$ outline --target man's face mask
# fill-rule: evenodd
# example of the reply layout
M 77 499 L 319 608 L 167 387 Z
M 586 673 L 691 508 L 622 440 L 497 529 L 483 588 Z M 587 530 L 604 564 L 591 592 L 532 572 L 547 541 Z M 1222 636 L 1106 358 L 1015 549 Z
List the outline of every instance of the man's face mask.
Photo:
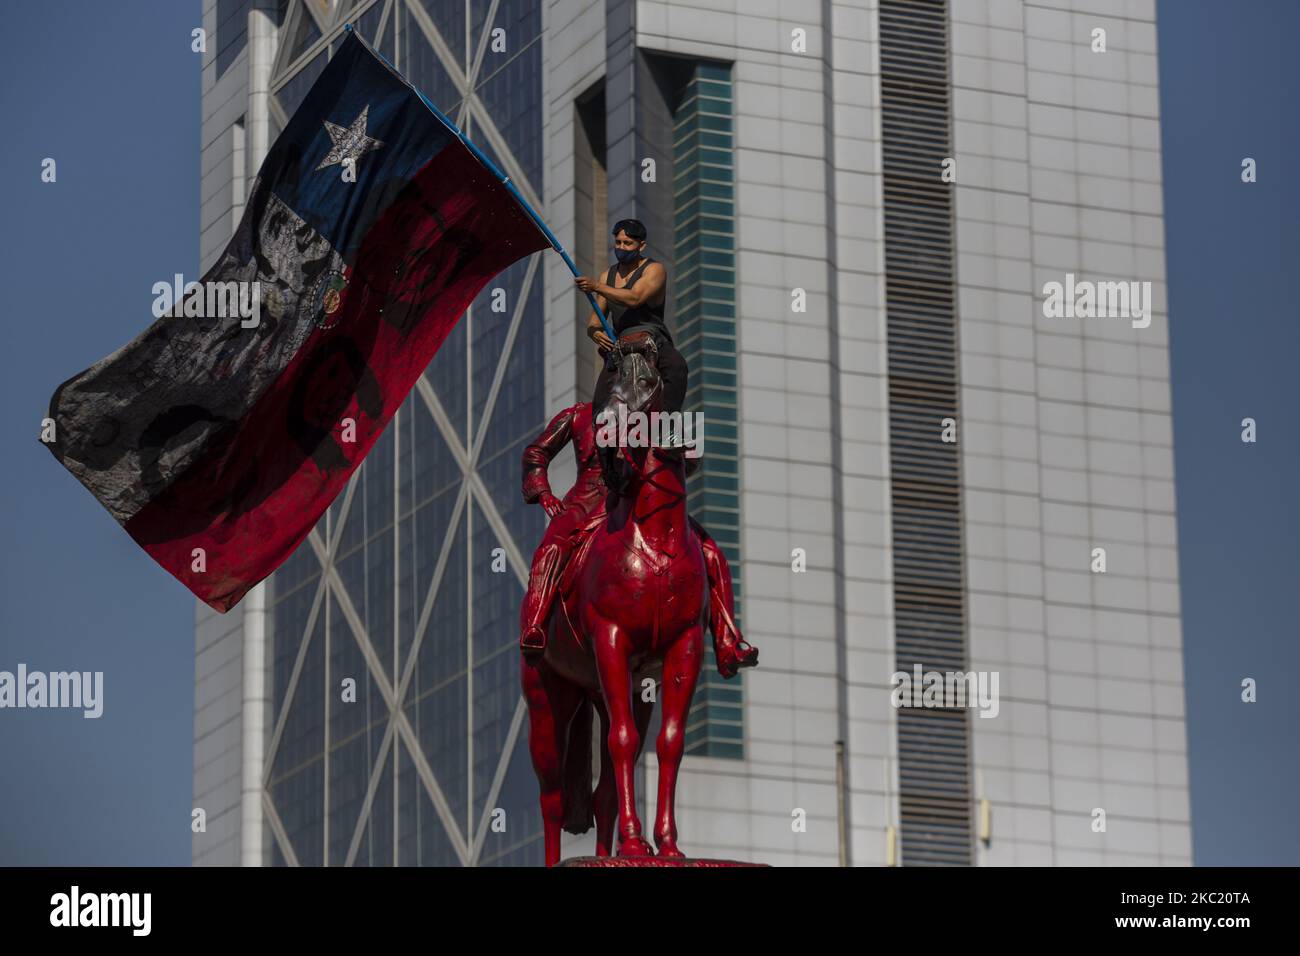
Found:
M 627 264 L 635 262 L 640 256 L 640 250 L 635 248 L 631 249 L 615 248 L 614 252 L 620 264 Z

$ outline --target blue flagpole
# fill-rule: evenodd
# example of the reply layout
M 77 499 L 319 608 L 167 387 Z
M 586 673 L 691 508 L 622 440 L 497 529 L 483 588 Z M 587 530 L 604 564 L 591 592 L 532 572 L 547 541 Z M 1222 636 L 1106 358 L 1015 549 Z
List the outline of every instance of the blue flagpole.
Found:
M 573 261 L 558 239 L 506 175 L 470 139 L 417 88 L 412 84 L 377 50 L 356 32 L 357 36 L 371 52 L 383 62 L 417 94 L 421 100 L 457 137 L 486 168 L 505 186 L 542 232 L 576 278 L 580 275 Z M 611 341 L 618 340 L 608 319 L 599 306 L 593 293 L 587 291 L 586 295 Z M 351 22 L 345 25 L 345 31 L 355 33 Z

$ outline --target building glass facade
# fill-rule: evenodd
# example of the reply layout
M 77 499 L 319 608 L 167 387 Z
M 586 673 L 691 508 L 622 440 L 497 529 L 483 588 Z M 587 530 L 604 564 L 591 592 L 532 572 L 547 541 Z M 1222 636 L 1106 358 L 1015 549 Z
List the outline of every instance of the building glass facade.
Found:
M 525 507 L 519 491 L 520 452 L 544 424 L 543 299 L 537 254 L 517 263 L 490 283 L 468 310 L 350 483 L 304 545 L 272 578 L 269 602 L 271 732 L 267 755 L 268 862 L 277 865 L 516 865 L 541 862 L 540 827 L 518 675 L 518 610 L 531 552 L 545 525 L 540 509 Z M 321 17 L 321 4 L 292 2 L 273 83 L 273 119 L 281 129 L 336 47 L 348 21 L 490 155 L 527 194 L 541 191 L 540 15 L 534 3 L 379 0 Z M 506 49 L 493 51 L 489 35 L 498 28 Z
M 694 60 L 674 114 L 673 139 L 675 308 L 679 349 L 691 370 L 685 410 L 703 412 L 705 447 L 701 468 L 689 482 L 688 510 L 718 542 L 730 562 L 737 605 L 737 623 L 744 628 L 740 613 L 742 590 L 739 506 L 739 450 L 736 354 L 736 292 L 734 158 L 731 67 L 726 64 Z M 743 759 L 743 674 L 725 682 L 717 673 L 711 648 L 698 684 L 687 727 L 687 753 Z

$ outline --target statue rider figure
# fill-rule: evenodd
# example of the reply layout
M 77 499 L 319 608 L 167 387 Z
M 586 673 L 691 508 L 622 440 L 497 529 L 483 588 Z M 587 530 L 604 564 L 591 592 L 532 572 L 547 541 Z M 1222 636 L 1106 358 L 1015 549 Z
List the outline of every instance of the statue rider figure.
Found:
M 584 403 L 562 410 L 523 452 L 523 496 L 528 503 L 540 503 L 551 520 L 533 559 L 527 592 L 521 610 L 521 648 L 528 663 L 536 664 L 545 653 L 547 619 L 556 599 L 563 570 L 584 537 L 604 520 L 607 493 L 594 432 L 592 404 Z M 688 519 L 701 543 L 708 579 L 709 622 L 719 673 L 730 678 L 741 668 L 757 664 L 758 651 L 744 640 L 734 620 L 734 599 L 729 565 L 719 546 L 694 518 Z M 548 479 L 548 465 L 566 444 L 572 443 L 578 464 L 578 477 L 562 502 L 552 494 Z

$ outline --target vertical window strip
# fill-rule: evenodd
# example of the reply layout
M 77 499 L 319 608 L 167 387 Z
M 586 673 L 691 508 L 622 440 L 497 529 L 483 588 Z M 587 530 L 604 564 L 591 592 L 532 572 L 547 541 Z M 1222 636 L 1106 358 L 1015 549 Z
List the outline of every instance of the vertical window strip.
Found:
M 967 661 L 960 480 L 957 446 L 939 442 L 940 421 L 959 415 L 951 189 L 940 177 L 942 159 L 951 155 L 951 117 L 946 0 L 880 0 L 881 103 L 885 236 L 891 482 L 897 670 L 911 674 L 918 664 L 923 671 L 965 671 Z M 958 708 L 900 708 L 898 715 L 898 759 L 902 862 L 906 865 L 969 865 L 973 856 L 968 712 Z
M 728 65 L 698 62 L 675 112 L 673 133 L 675 242 L 677 335 L 678 345 L 692 372 L 685 410 L 705 414 L 705 450 L 700 469 L 691 479 L 687 507 L 719 544 L 731 566 L 739 625 L 743 589 L 740 552 L 735 348 L 735 225 L 734 173 L 730 148 L 733 119 L 731 70 Z M 743 676 L 725 682 L 717 673 L 711 641 L 706 639 L 706 659 L 687 723 L 687 753 L 743 760 Z M 700 255 L 704 249 L 725 255 L 730 269 L 717 269 Z

